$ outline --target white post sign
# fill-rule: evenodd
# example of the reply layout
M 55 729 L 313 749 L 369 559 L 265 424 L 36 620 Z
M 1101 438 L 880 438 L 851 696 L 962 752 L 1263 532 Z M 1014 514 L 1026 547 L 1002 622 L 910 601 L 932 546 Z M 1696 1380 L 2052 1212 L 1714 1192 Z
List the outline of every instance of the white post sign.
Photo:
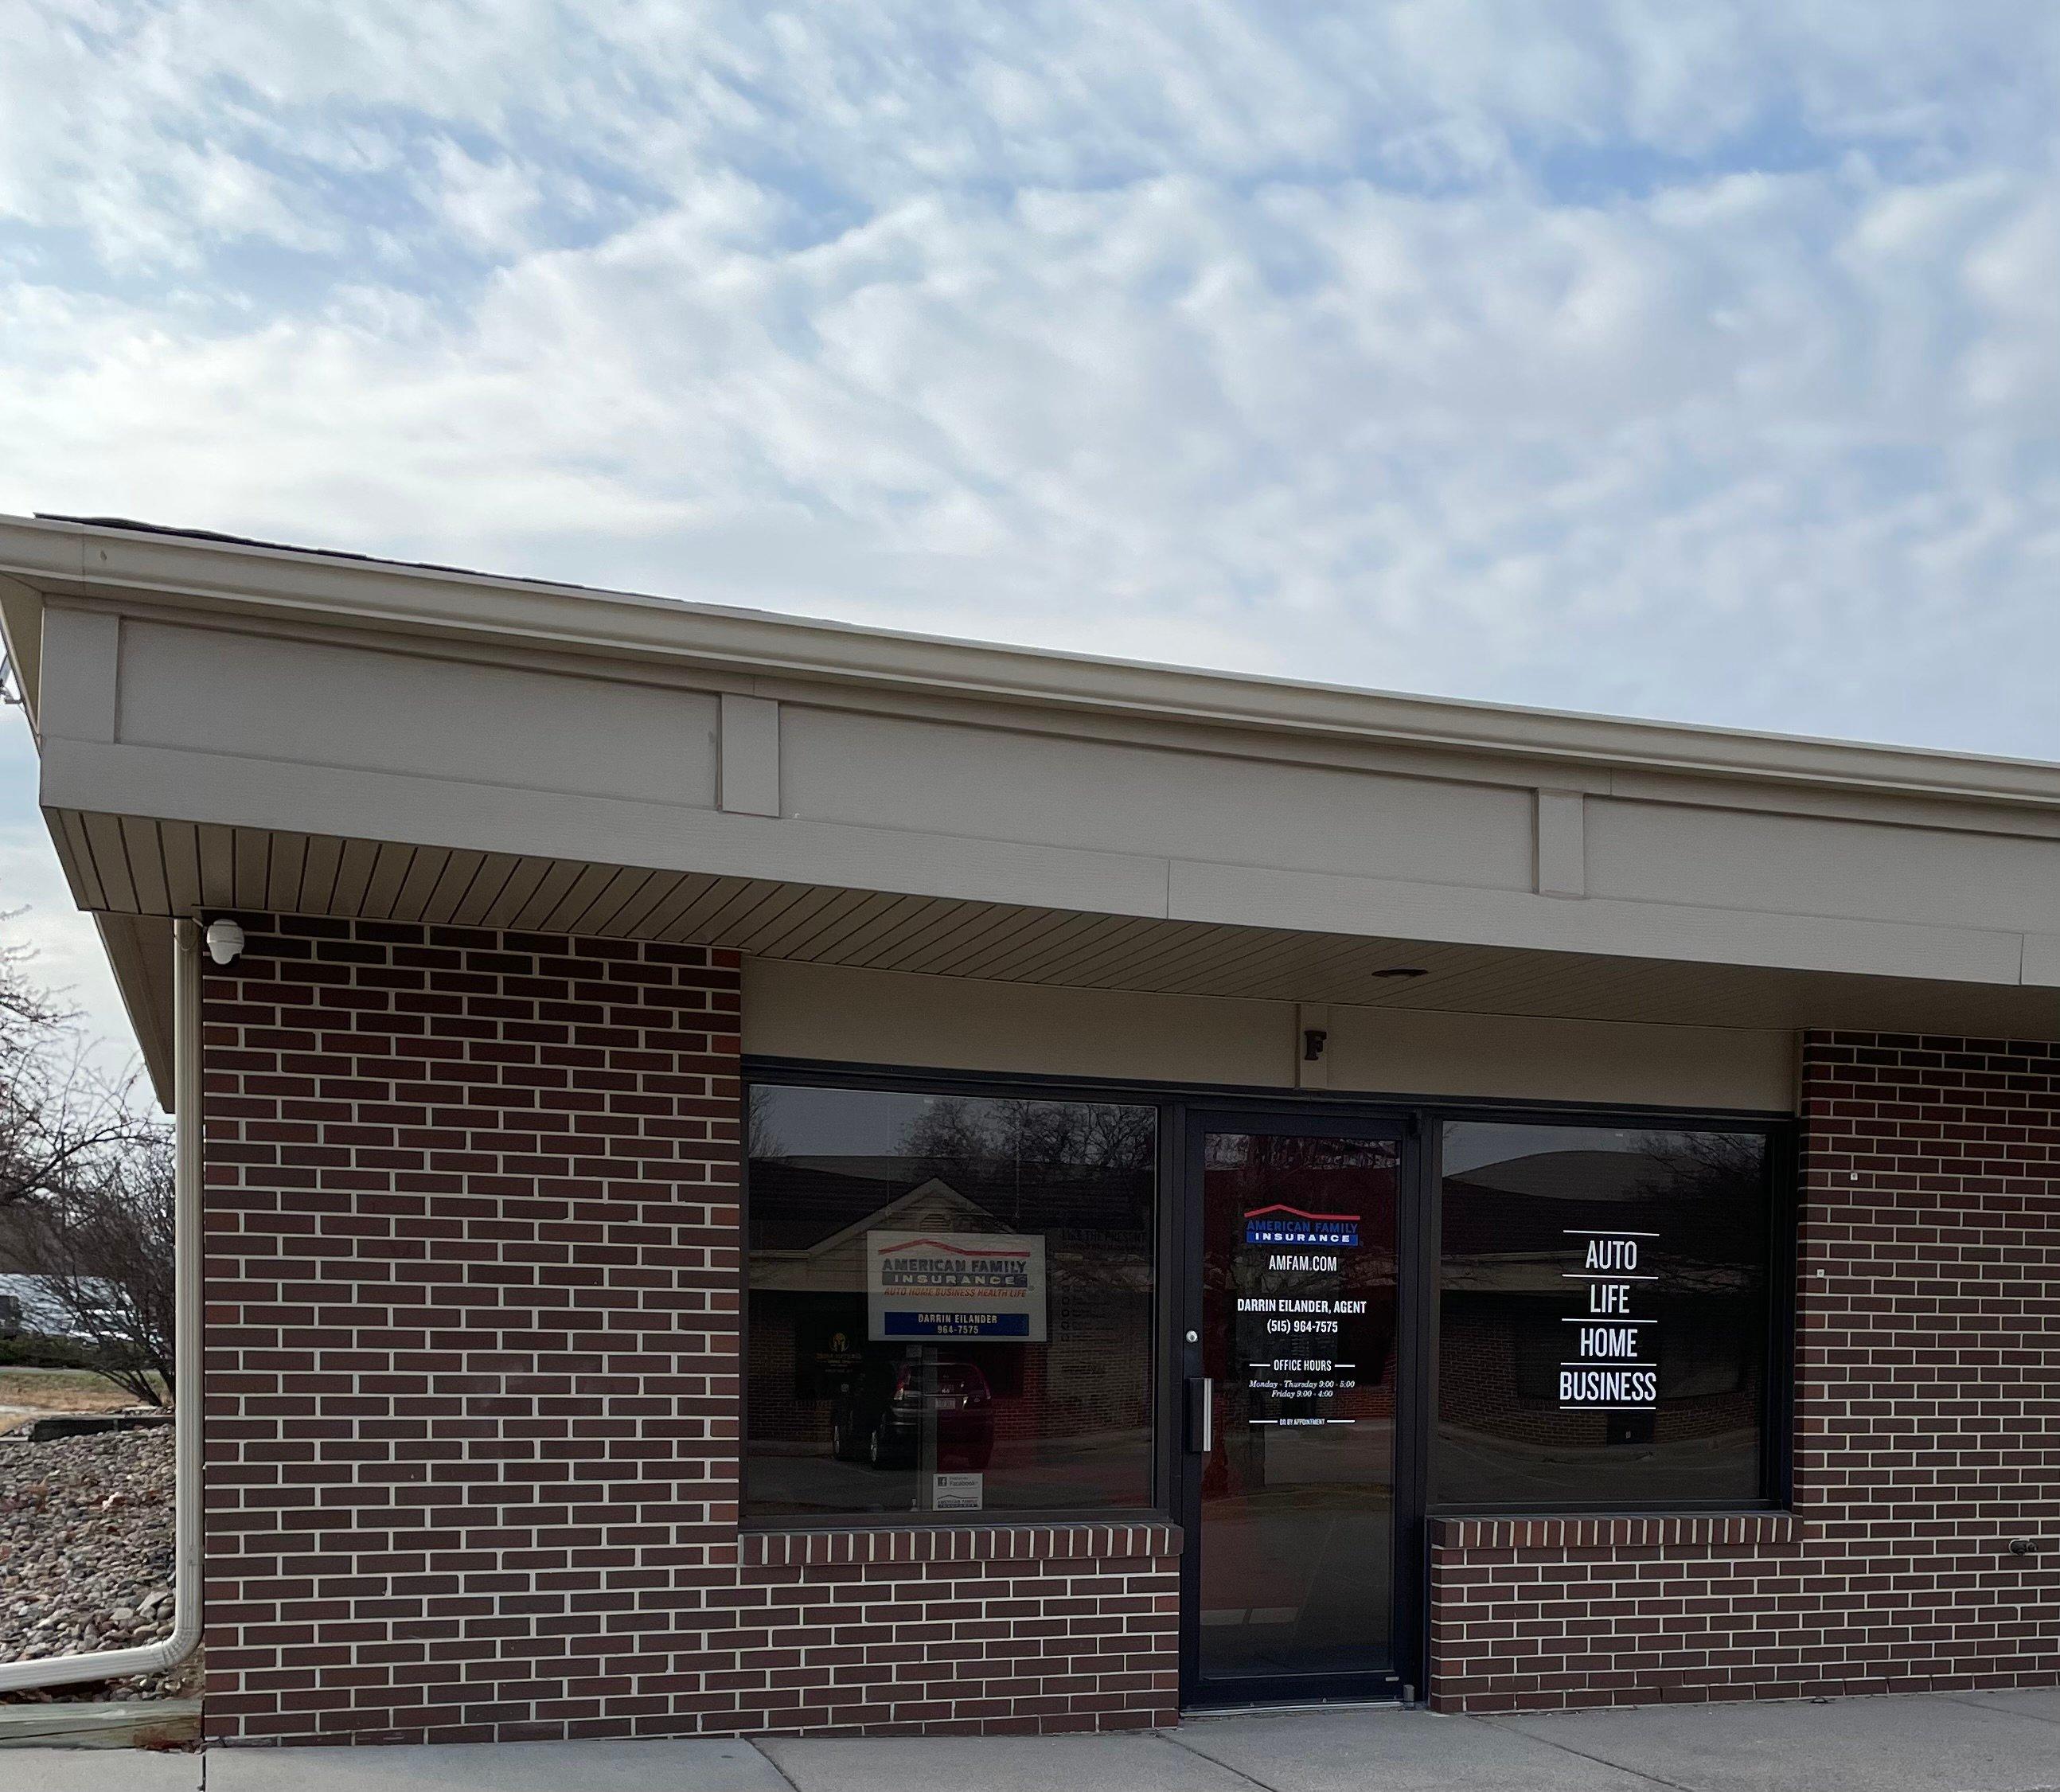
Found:
M 864 1235 L 870 1340 L 909 1342 L 957 1339 L 1019 1343 L 1045 1342 L 1047 1332 L 1044 1239 L 1039 1235 L 882 1231 Z

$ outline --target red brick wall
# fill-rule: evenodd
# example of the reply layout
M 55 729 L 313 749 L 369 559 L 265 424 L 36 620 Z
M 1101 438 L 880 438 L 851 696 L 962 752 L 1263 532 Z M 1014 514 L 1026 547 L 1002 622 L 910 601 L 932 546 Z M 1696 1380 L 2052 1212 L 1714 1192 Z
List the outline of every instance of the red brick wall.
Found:
M 1743 1519 L 1439 1520 L 1431 1526 L 1431 1698 L 1449 1710 L 2042 1685 L 2060 1680 L 2060 1046 L 1827 1032 L 1805 1040 L 1794 1513 Z M 2014 1537 L 2034 1538 L 2038 1553 L 2011 1555 Z
M 416 1740 L 825 1729 L 1081 1729 L 1168 1722 L 1174 1698 L 1177 1535 L 1164 1525 L 739 1536 L 737 1529 L 737 965 L 727 954 L 652 944 L 250 917 L 246 956 L 206 980 L 208 1733 L 224 1740 Z M 1438 1520 L 1433 1527 L 1431 1696 L 1449 1710 L 2054 1683 L 2060 1672 L 2060 1048 L 1831 1034 L 1807 1041 L 1795 1512 L 1742 1519 Z
M 232 1742 L 501 1739 L 836 1727 L 1079 1729 L 1155 1722 L 1172 1703 L 1174 1535 L 1162 1527 L 1019 1527 L 921 1536 L 820 1543 L 821 1562 L 737 1533 L 738 974 L 734 954 L 658 944 L 246 916 L 246 954 L 204 979 L 207 1733 Z
M 1167 1524 L 746 1535 L 742 1583 L 721 1602 L 733 1609 L 737 1628 L 729 1642 L 741 1662 L 769 1672 L 768 1684 L 753 1691 L 752 1710 L 777 1729 L 881 1728 L 997 1731 L 1143 1727 L 1176 1720 L 1179 1531 Z

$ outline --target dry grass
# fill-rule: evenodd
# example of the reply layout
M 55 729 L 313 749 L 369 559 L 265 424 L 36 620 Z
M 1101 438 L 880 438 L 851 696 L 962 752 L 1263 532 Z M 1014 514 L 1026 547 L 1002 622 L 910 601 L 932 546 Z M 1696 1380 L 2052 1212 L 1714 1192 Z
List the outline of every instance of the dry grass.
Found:
M 110 1382 L 86 1370 L 0 1367 L 0 1431 L 33 1415 L 6 1411 L 10 1408 L 32 1408 L 34 1412 L 106 1412 L 134 1404 L 130 1396 Z

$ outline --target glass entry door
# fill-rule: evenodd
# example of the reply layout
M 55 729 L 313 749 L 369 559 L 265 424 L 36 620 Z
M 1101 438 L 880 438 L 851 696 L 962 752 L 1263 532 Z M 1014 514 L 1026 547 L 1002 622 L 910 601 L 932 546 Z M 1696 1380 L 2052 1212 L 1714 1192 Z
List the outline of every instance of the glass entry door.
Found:
M 1184 1585 L 1185 1698 L 1201 1705 L 1383 1695 L 1396 1684 L 1397 1202 L 1403 1180 L 1401 1134 L 1358 1125 L 1196 1116 L 1188 1139 L 1190 1181 L 1200 1180 L 1199 1222 L 1192 1198 L 1188 1255 L 1191 1274 L 1183 1437 L 1188 1551 Z

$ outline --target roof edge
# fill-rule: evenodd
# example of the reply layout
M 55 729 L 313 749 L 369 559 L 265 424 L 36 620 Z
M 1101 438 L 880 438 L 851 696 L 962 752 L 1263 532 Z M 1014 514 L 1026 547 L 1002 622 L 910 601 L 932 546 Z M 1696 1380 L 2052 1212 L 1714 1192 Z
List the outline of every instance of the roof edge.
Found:
M 2038 760 L 1436 697 L 935 636 L 701 601 L 516 578 L 119 523 L 0 515 L 0 573 L 40 591 L 137 595 L 214 610 L 377 627 L 449 639 L 498 640 L 617 659 L 669 661 L 852 686 L 883 686 L 1276 732 L 1526 757 L 1595 770 L 1615 768 L 2060 808 L 2060 764 Z

